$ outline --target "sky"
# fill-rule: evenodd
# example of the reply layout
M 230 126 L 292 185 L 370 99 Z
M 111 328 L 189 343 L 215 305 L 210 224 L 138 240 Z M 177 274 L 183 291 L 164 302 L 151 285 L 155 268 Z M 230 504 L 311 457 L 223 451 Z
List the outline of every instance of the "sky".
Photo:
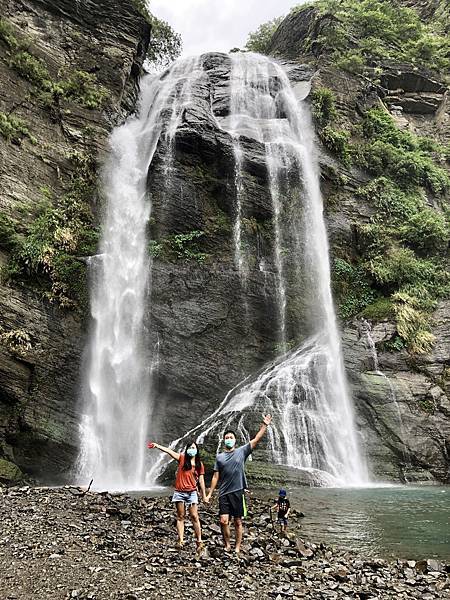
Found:
M 150 11 L 156 16 L 168 22 L 176 32 L 181 34 L 183 42 L 183 56 L 194 55 L 210 51 L 220 51 L 227 52 L 234 47 L 243 47 L 247 39 L 248 33 L 254 31 L 261 24 L 275 17 L 287 14 L 292 6 L 302 4 L 304 0 L 149 0 Z

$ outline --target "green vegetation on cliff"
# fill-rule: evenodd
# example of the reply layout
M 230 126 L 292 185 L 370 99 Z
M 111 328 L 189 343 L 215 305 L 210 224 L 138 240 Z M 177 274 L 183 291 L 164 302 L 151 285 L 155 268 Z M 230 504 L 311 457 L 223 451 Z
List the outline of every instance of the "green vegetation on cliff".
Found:
M 151 26 L 151 42 L 147 54 L 147 58 L 153 68 L 157 70 L 168 67 L 172 62 L 178 58 L 181 53 L 182 47 L 182 40 L 180 35 L 174 31 L 170 24 L 163 20 L 158 18 L 149 12 L 147 3 L 143 0 L 131 0 L 136 8 Z
M 333 128 L 338 115 L 332 91 L 320 87 L 312 95 L 313 112 L 319 136 L 326 147 L 340 158 L 344 164 L 356 163 L 376 177 L 357 191 L 357 196 L 374 210 L 369 223 L 356 225 L 358 256 L 349 258 L 344 255 L 335 259 L 333 273 L 334 289 L 338 300 L 341 317 L 348 318 L 358 314 L 376 320 L 395 317 L 399 337 L 412 353 L 420 353 L 430 350 L 433 339 L 430 330 L 430 315 L 439 299 L 450 297 L 450 278 L 446 257 L 450 236 L 449 211 L 446 196 L 450 188 L 450 179 L 443 165 L 445 149 L 431 139 L 417 136 L 408 131 L 400 130 L 385 108 L 379 107 L 367 109 L 360 124 L 351 131 Z M 345 140 L 341 148 L 335 148 L 322 132 L 333 130 Z M 439 210 L 427 206 L 428 193 L 434 194 L 443 209 Z
M 6 114 L 0 111 L 0 135 L 6 140 L 19 145 L 23 139 L 27 137 L 32 144 L 37 144 L 36 138 L 31 133 L 26 123 L 21 119 L 11 114 Z
M 256 31 L 249 34 L 245 47 L 246 50 L 262 54 L 267 54 L 269 50 L 272 37 L 278 27 L 282 21 L 284 17 L 279 17 L 271 20 L 260 25 Z
M 333 284 L 341 317 L 347 318 L 358 315 L 375 320 L 390 318 L 395 320 L 398 334 L 387 349 L 396 350 L 406 346 L 411 353 L 427 352 L 433 343 L 431 315 L 439 300 L 450 297 L 450 279 L 447 254 L 450 237 L 449 204 L 450 179 L 446 164 L 449 148 L 430 138 L 416 135 L 408 129 L 400 128 L 381 100 L 370 102 L 367 108 L 359 107 L 360 118 L 350 125 L 331 88 L 316 88 L 312 95 L 312 109 L 318 135 L 326 148 L 340 160 L 344 167 L 360 167 L 373 176 L 372 180 L 358 189 L 355 197 L 373 211 L 368 223 L 355 222 L 357 254 L 343 247 L 334 261 Z M 438 26 L 422 22 L 416 13 L 386 0 L 350 1 L 318 0 L 314 6 L 330 17 L 314 42 L 316 55 L 324 53 L 335 67 L 360 72 L 369 67 L 368 74 L 376 78 L 384 71 L 380 66 L 387 62 L 404 61 L 422 68 L 446 69 L 449 65 L 449 45 Z M 347 60 L 362 69 L 348 68 Z M 427 53 L 425 41 L 431 49 Z
M 171 261 L 183 260 L 188 261 L 192 260 L 201 263 L 205 261 L 208 257 L 208 253 L 202 252 L 199 244 L 200 240 L 206 233 L 199 230 L 193 230 L 186 233 L 181 233 L 172 235 L 160 240 L 151 240 L 149 247 L 150 254 L 155 258 Z
M 446 73 L 450 72 L 450 39 L 448 35 L 448 16 L 443 9 L 437 10 L 433 20 L 425 23 L 413 9 L 401 5 L 394 0 L 315 0 L 295 7 L 291 11 L 291 15 L 315 8 L 320 19 L 326 20 L 326 26 L 313 27 L 303 41 L 302 48 L 303 53 L 312 53 L 316 56 L 326 53 L 338 67 L 354 73 L 372 72 L 379 62 L 403 62 Z M 279 18 L 264 23 L 255 31 L 249 34 L 246 49 L 264 54 L 270 53 L 273 36 L 283 19 Z
M 395 316 L 399 336 L 412 353 L 428 352 L 433 341 L 430 331 L 430 315 L 439 299 L 450 297 L 450 278 L 446 257 L 450 235 L 450 225 L 446 195 L 450 188 L 450 180 L 446 171 L 441 165 L 445 152 L 441 146 L 428 138 L 421 138 L 408 131 L 400 130 L 384 108 L 373 108 L 366 111 L 360 124 L 351 131 L 331 129 L 337 114 L 331 90 L 317 89 L 312 96 L 313 111 L 320 138 L 330 151 L 338 155 L 344 164 L 355 162 L 377 177 L 358 190 L 357 195 L 374 210 L 369 223 L 357 225 L 359 256 L 350 260 L 344 256 L 334 261 L 333 279 L 341 316 L 347 318 L 359 314 L 376 320 Z M 341 148 L 335 148 L 322 133 L 328 129 L 342 135 L 345 142 Z M 427 205 L 427 193 L 432 193 L 442 205 L 441 212 Z
M 90 156 L 75 151 L 67 157 L 71 162 L 74 170 L 65 194 L 55 199 L 52 192 L 46 188 L 41 190 L 42 201 L 28 223 L 20 223 L 4 215 L 0 215 L 0 247 L 8 251 L 9 261 L 2 271 L 2 276 L 7 279 L 23 283 L 38 291 L 51 301 L 67 308 L 74 308 L 85 303 L 87 299 L 86 269 L 83 258 L 95 253 L 98 241 L 98 233 L 94 225 L 89 201 L 95 191 L 96 169 L 94 159 Z
M 428 24 L 422 21 L 417 13 L 410 8 L 402 6 L 392 0 L 318 0 L 298 7 L 294 11 L 301 11 L 310 6 L 316 7 L 322 15 L 329 15 L 331 19 L 327 27 L 322 30 L 321 35 L 313 42 L 316 46 L 315 52 L 321 51 L 330 52 L 339 67 L 355 72 L 362 72 L 365 68 L 381 61 L 407 62 L 438 70 L 448 70 L 450 66 L 450 43 L 448 37 L 441 33 L 441 28 L 435 23 Z M 305 39 L 305 50 L 310 50 L 307 46 L 312 40 Z
M 0 19 L 0 40 L 7 46 L 9 54 L 9 66 L 32 84 L 34 92 L 44 105 L 51 106 L 58 103 L 59 99 L 71 100 L 89 109 L 99 109 L 108 95 L 107 90 L 98 83 L 94 74 L 79 70 L 66 74 L 64 78 L 59 77 L 54 81 L 45 62 L 40 58 L 34 55 L 32 51 L 32 40 L 17 32 L 11 24 L 4 19 Z

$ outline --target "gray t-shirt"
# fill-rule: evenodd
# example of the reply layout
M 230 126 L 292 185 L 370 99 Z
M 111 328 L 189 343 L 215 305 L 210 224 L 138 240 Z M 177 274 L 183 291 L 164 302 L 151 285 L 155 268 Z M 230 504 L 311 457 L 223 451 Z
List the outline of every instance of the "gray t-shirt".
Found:
M 216 457 L 216 461 L 214 467 L 214 471 L 219 471 L 220 480 L 219 496 L 245 489 L 247 485 L 244 469 L 245 461 L 252 452 L 251 443 L 245 445 L 237 448 L 231 452 L 225 452 L 219 453 Z

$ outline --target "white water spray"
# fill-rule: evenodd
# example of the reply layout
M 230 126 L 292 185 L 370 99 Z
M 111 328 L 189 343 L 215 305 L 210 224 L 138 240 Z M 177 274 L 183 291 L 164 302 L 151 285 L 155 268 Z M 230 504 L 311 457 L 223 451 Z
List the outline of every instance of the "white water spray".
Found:
M 361 484 L 368 479 L 357 441 L 351 402 L 347 391 L 338 333 L 331 294 L 327 239 L 322 212 L 318 170 L 314 151 L 313 130 L 307 109 L 297 103 L 286 74 L 279 65 L 262 56 L 234 54 L 232 58 L 230 117 L 222 121 L 222 127 L 232 134 L 235 144 L 238 207 L 234 234 L 236 263 L 244 280 L 250 267 L 242 243 L 241 221 L 245 196 L 240 138 L 244 136 L 254 138 L 262 145 L 266 158 L 270 194 L 273 206 L 274 246 L 273 262 L 276 271 L 279 338 L 285 349 L 288 334 L 287 311 L 288 297 L 297 294 L 303 305 L 301 319 L 289 324 L 289 333 L 298 347 L 267 368 L 254 380 L 250 377 L 229 394 L 217 411 L 197 429 L 201 438 L 235 415 L 240 429 L 246 431 L 241 412 L 247 409 L 273 411 L 277 424 L 270 438 L 270 450 L 275 461 L 292 466 L 321 470 L 341 484 Z M 79 461 L 80 479 L 86 482 L 93 478 L 95 488 L 140 489 L 152 481 L 158 470 L 156 464 L 148 471 L 145 444 L 151 423 L 150 370 L 157 360 L 145 346 L 144 328 L 150 300 L 148 275 L 150 271 L 146 230 L 151 208 L 147 187 L 148 170 L 161 136 L 166 140 L 166 154 L 162 161 L 169 179 L 172 167 L 173 141 L 184 110 L 191 100 L 195 78 L 204 75 L 197 58 L 178 61 L 162 76 L 147 79 L 143 90 L 140 114 L 114 132 L 111 139 L 112 155 L 106 172 L 105 187 L 108 202 L 101 246 L 102 257 L 93 272 L 92 306 L 93 328 L 89 348 L 90 359 L 86 384 L 85 413 L 80 427 L 82 440 Z
M 355 428 L 352 403 L 348 392 L 330 286 L 330 272 L 327 242 L 314 141 L 314 133 L 308 110 L 303 103 L 298 103 L 285 73 L 279 65 L 267 58 L 249 53 L 237 54 L 232 55 L 230 116 L 222 122 L 223 128 L 230 132 L 238 146 L 241 135 L 256 140 L 264 145 L 273 210 L 274 246 L 274 263 L 276 271 L 278 315 L 281 347 L 286 348 L 287 335 L 288 269 L 296 282 L 290 296 L 297 291 L 304 305 L 303 323 L 292 323 L 294 340 L 307 337 L 297 349 L 266 370 L 254 381 L 241 389 L 205 424 L 209 433 L 225 419 L 228 424 L 232 417 L 223 415 L 247 409 L 269 411 L 275 415 L 275 427 L 269 438 L 271 453 L 275 461 L 289 466 L 323 470 L 344 486 L 364 484 L 368 478 L 366 466 L 359 447 Z M 237 219 L 241 214 L 243 193 L 241 189 Z M 288 259 L 283 259 L 283 246 L 289 246 Z M 242 170 L 242 157 L 238 156 L 238 171 Z M 235 248 L 236 256 L 242 256 L 242 249 Z M 242 239 L 235 235 L 235 245 Z M 240 223 L 234 229 L 240 231 Z
M 89 361 L 85 384 L 84 413 L 80 426 L 81 444 L 77 471 L 80 482 L 88 482 L 92 477 L 95 489 L 141 489 L 146 486 L 146 438 L 150 429 L 151 411 L 150 384 L 151 372 L 158 360 L 157 349 L 150 353 L 146 345 L 144 323 L 149 310 L 150 294 L 150 258 L 148 249 L 147 226 L 151 211 L 151 205 L 147 187 L 148 170 L 161 137 L 165 135 L 167 151 L 164 163 L 170 169 L 173 137 L 184 109 L 189 102 L 191 86 L 198 73 L 198 59 L 179 60 L 165 75 L 144 78 L 139 116 L 130 119 L 122 126 L 114 130 L 110 140 L 111 155 L 105 170 L 104 185 L 107 203 L 100 247 L 101 256 L 96 260 L 92 275 L 91 310 L 93 324 L 89 345 Z

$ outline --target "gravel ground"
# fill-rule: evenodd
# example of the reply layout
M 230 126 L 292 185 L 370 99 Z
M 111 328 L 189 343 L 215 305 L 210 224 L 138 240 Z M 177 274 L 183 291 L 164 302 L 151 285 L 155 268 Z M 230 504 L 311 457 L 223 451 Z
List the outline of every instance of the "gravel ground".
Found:
M 228 600 L 250 598 L 282 600 L 286 598 L 336 599 L 419 599 L 450 598 L 450 567 L 435 560 L 412 561 L 369 559 L 302 538 L 300 515 L 294 511 L 287 537 L 280 536 L 272 527 L 266 504 L 256 497 L 251 497 L 249 515 L 246 520 L 243 550 L 240 557 L 223 551 L 216 505 L 200 508 L 206 550 L 200 558 L 196 557 L 192 528 L 187 526 L 185 549 L 177 550 L 174 514 L 169 498 L 151 498 L 91 493 L 83 494 L 74 488 L 0 488 L 0 600 L 37 599 L 116 599 L 139 600 L 162 598 L 210 598 Z

